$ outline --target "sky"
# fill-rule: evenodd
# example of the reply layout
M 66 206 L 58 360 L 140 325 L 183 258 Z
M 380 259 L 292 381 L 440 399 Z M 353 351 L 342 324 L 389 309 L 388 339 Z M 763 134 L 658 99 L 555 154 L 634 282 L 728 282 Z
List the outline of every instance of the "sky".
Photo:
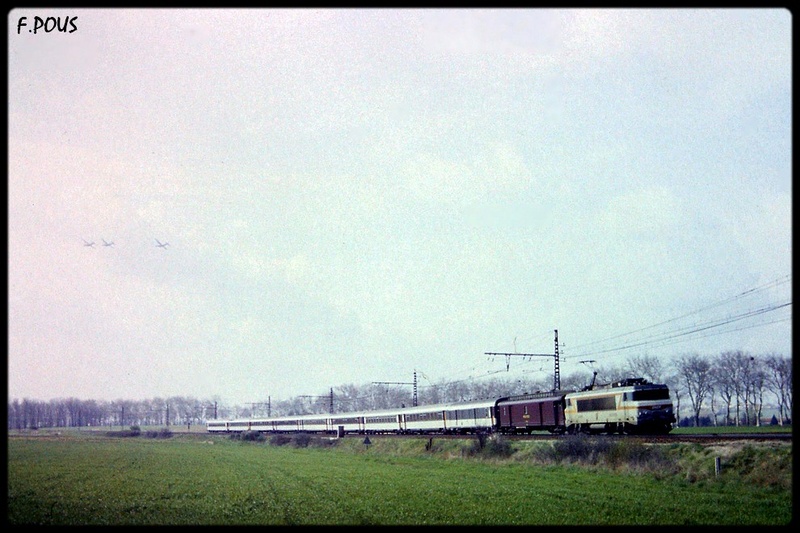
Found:
M 47 9 L 8 11 L 8 399 L 141 400 L 169 396 L 212 397 L 236 404 L 327 393 L 331 387 L 380 381 L 410 382 L 417 371 L 421 385 L 516 372 L 547 380 L 554 361 L 545 357 L 514 358 L 511 364 L 486 352 L 554 354 L 558 331 L 561 375 L 586 370 L 587 365 L 619 365 L 633 355 L 668 359 L 687 352 L 713 356 L 729 349 L 792 357 L 791 12 L 778 9 Z M 34 33 L 36 20 L 55 19 Z

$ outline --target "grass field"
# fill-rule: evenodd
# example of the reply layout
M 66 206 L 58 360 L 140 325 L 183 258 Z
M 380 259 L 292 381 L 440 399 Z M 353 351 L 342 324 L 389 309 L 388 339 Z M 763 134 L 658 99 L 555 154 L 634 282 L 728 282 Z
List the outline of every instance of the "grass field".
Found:
M 713 426 L 691 427 L 682 427 L 673 429 L 670 434 L 682 435 L 691 434 L 718 434 L 755 433 L 759 434 L 770 433 L 792 433 L 792 425 L 786 425 L 782 426 L 778 425 L 763 425 L 761 426 Z
M 760 483 L 744 478 L 733 469 L 747 462 L 780 463 L 791 470 L 791 444 L 776 452 L 747 451 L 732 453 L 726 460 L 728 474 L 715 479 L 709 452 L 693 447 L 671 450 L 660 459 L 706 471 L 693 477 L 671 467 L 669 476 L 565 463 L 539 465 L 540 450 L 518 450 L 517 459 L 474 456 L 472 441 L 448 441 L 425 450 L 426 439 L 399 441 L 376 437 L 368 448 L 359 438 L 346 438 L 331 446 L 316 438 L 309 447 L 273 446 L 266 442 L 243 442 L 217 436 L 185 435 L 168 439 L 112 438 L 84 433 L 80 436 L 10 437 L 8 441 L 8 520 L 10 524 L 85 525 L 345 525 L 373 524 L 532 525 L 788 525 L 792 519 L 791 487 L 768 481 Z

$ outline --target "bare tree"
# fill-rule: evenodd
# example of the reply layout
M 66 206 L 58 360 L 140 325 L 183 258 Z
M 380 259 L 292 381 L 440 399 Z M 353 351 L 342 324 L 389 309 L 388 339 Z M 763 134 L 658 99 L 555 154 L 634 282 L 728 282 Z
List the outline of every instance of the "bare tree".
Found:
M 450 382 L 443 381 L 436 384 L 436 385 L 441 402 L 452 402 L 465 400 L 470 398 L 471 394 L 471 387 L 466 381 L 461 380 Z
M 727 390 L 732 390 L 735 403 L 735 411 L 734 422 L 736 426 L 741 425 L 742 419 L 742 408 L 745 412 L 745 417 L 747 420 L 750 390 L 748 385 L 750 378 L 751 356 L 745 352 L 739 351 L 728 351 L 723 353 L 717 358 L 718 372 L 718 381 L 726 383 Z
M 441 384 L 431 384 L 420 388 L 419 395 L 419 402 L 427 404 L 427 403 L 434 404 L 443 403 L 444 401 L 442 393 L 443 390 Z
M 674 399 L 674 403 L 675 415 L 678 425 L 680 425 L 681 419 L 681 402 L 684 396 L 685 388 L 680 378 L 680 374 L 673 368 L 673 373 L 668 374 L 665 378 L 665 383 L 668 387 L 671 395 Z
M 745 353 L 741 361 L 741 375 L 742 384 L 741 388 L 744 407 L 745 420 L 744 421 L 745 425 L 749 425 L 753 424 L 753 419 L 755 415 L 754 411 L 755 389 L 755 382 L 757 378 L 758 371 L 757 364 L 755 357 Z
M 631 377 L 642 377 L 653 383 L 664 383 L 664 378 L 666 374 L 666 370 L 661 358 L 645 355 L 631 356 L 626 362 L 625 368 Z
M 725 425 L 730 425 L 732 420 L 731 415 L 732 403 L 736 395 L 734 382 L 731 378 L 731 374 L 733 366 L 730 355 L 733 352 L 726 352 L 715 357 L 712 361 L 712 377 L 715 391 L 723 402 L 726 408 Z
M 359 387 L 353 384 L 346 384 L 334 388 L 334 394 L 333 407 L 334 413 L 339 413 L 360 410 L 369 410 L 373 408 L 370 405 L 373 399 L 365 387 Z M 330 403 L 330 397 L 327 401 Z M 329 404 L 328 410 L 331 409 Z
M 561 387 L 565 390 L 579 390 L 589 385 L 592 381 L 592 372 L 587 370 L 585 371 L 578 371 L 564 376 L 561 381 Z
M 629 377 L 633 377 L 628 375 L 628 371 L 624 366 L 606 365 L 601 365 L 596 368 L 597 372 L 597 383 L 610 383 Z
M 792 400 L 792 360 L 773 353 L 766 356 L 765 360 L 766 384 L 770 391 L 776 396 L 779 413 L 779 424 L 783 425 L 785 419 L 788 419 L 791 412 Z
M 767 373 L 763 359 L 757 357 L 753 359 L 753 367 L 750 373 L 750 377 L 751 399 L 750 403 L 753 409 L 753 423 L 757 426 L 761 426 L 761 422 L 763 410 L 763 406 L 764 394 L 767 387 Z
M 20 430 L 24 427 L 22 421 L 22 411 L 21 406 L 19 400 L 15 398 L 9 403 L 8 410 L 8 421 L 7 419 L 8 429 L 15 429 Z
M 717 394 L 714 386 L 715 380 L 713 373 L 713 369 L 712 367 L 711 384 L 709 394 L 709 399 L 711 414 L 712 414 L 713 424 L 715 427 L 719 425 L 718 422 L 718 417 L 716 403 Z
M 702 357 L 697 354 L 684 354 L 678 358 L 677 365 L 679 378 L 687 393 L 692 404 L 695 427 L 700 425 L 700 414 L 704 402 L 711 391 L 712 382 L 711 365 L 707 358 Z

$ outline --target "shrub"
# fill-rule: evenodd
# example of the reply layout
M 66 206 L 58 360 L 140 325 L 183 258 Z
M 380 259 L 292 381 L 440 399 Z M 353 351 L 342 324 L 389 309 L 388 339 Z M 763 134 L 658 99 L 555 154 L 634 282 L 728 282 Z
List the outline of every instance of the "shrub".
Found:
M 256 442 L 262 442 L 266 440 L 266 437 L 258 431 L 248 430 L 237 434 L 236 433 L 238 440 Z
M 513 452 L 510 442 L 506 439 L 499 435 L 493 435 L 487 439 L 486 439 L 484 447 L 482 451 L 483 455 L 490 457 L 509 457 Z
M 649 446 L 640 442 L 626 439 L 598 438 L 592 438 L 581 435 L 575 435 L 556 440 L 551 446 L 543 446 L 535 448 L 532 453 L 534 459 L 543 463 L 553 462 L 558 463 L 565 462 L 613 468 L 629 468 L 650 471 L 662 474 L 668 474 L 674 472 L 676 468 L 675 461 L 662 446 Z
M 463 447 L 461 451 L 461 456 L 473 456 L 479 454 L 483 448 L 485 444 L 485 436 L 481 435 L 477 435 L 477 438 L 471 442 L 468 446 Z
M 435 441 L 432 436 L 425 444 L 425 451 L 432 453 L 437 453 L 442 451 L 442 446 L 439 440 Z
M 668 472 L 672 470 L 672 462 L 665 452 L 663 448 L 659 446 L 648 446 L 640 442 L 624 440 L 614 442 L 606 453 L 605 460 L 610 466 L 615 467 L 623 466 L 655 471 L 662 472 Z
M 172 431 L 168 428 L 161 428 L 160 430 L 156 431 L 151 430 L 146 432 L 145 436 L 148 438 L 171 438 L 173 435 Z
M 134 426 L 130 426 L 130 432 L 136 436 L 137 436 L 141 433 L 141 429 L 140 426 L 136 425 L 132 425 Z
M 760 447 L 756 447 L 748 444 L 731 456 L 728 460 L 723 462 L 722 471 L 724 476 L 737 478 L 749 484 L 765 487 L 772 487 L 791 488 L 791 481 L 786 477 L 785 472 L 792 471 L 792 459 L 791 448 L 779 450 L 770 450 Z
M 309 446 L 320 447 L 332 447 L 337 445 L 338 440 L 336 439 L 317 437 L 311 439 Z
M 275 446 L 282 446 L 291 442 L 291 437 L 287 435 L 281 434 L 276 434 L 271 436 L 269 440 L 269 444 Z
M 509 457 L 513 452 L 510 442 L 498 434 L 488 436 L 479 432 L 469 447 L 463 448 L 461 452 L 462 456 L 475 456 L 479 455 L 486 458 L 493 457 Z
M 566 461 L 592 464 L 596 463 L 598 455 L 603 452 L 607 445 L 602 441 L 595 439 L 590 439 L 581 434 L 573 436 L 568 436 L 563 439 L 556 440 L 553 445 L 553 456 L 556 462 Z
M 311 440 L 311 435 L 304 433 L 299 433 L 294 435 L 293 442 L 293 446 L 300 448 L 308 447 L 309 443 Z
M 140 431 L 127 430 L 122 430 L 118 431 L 110 431 L 106 432 L 106 436 L 111 437 L 118 437 L 122 438 L 129 437 L 137 437 L 140 435 Z

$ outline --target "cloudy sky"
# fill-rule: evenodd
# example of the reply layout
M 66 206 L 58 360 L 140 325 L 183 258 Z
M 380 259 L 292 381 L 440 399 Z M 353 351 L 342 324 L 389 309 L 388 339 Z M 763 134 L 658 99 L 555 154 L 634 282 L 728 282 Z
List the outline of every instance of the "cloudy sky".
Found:
M 243 403 L 326 393 L 338 385 L 411 380 L 415 370 L 425 375 L 420 384 L 485 376 L 506 366 L 484 352 L 553 353 L 554 330 L 559 330 L 562 375 L 583 369 L 582 359 L 613 366 L 633 355 L 715 354 L 729 349 L 791 356 L 791 14 L 785 10 L 511 10 L 240 10 L 13 10 L 9 12 L 8 398 L 144 399 L 181 395 Z M 37 16 L 74 20 L 75 32 L 32 32 Z M 524 371 L 547 380 L 553 364 L 542 358 Z

